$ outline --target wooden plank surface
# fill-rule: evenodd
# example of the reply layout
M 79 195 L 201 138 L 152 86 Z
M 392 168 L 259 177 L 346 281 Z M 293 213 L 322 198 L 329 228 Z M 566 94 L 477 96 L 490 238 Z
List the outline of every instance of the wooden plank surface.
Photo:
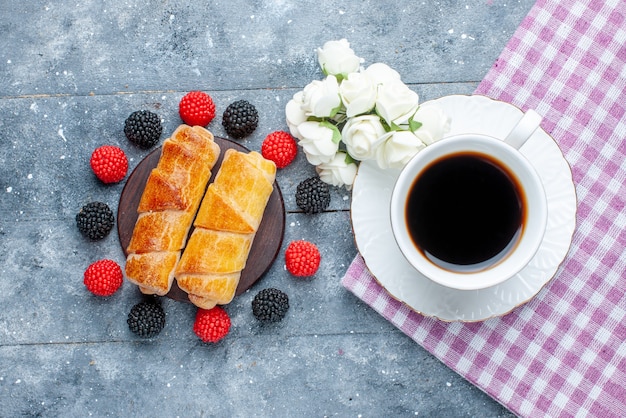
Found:
M 314 50 L 328 40 L 347 38 L 358 55 L 369 63 L 384 62 L 396 69 L 424 101 L 448 94 L 471 94 L 534 2 L 467 1 L 334 1 L 169 1 L 148 3 L 137 1 L 38 2 L 30 0 L 0 3 L 0 379 L 0 416 L 447 416 L 512 416 L 503 407 L 445 366 L 340 286 L 340 280 L 356 253 L 350 226 L 350 191 L 334 188 L 330 209 L 318 215 L 305 215 L 295 206 L 296 184 L 315 173 L 302 154 L 277 176 L 287 211 L 284 241 L 278 259 L 261 281 L 226 307 L 233 324 L 230 335 L 218 344 L 203 344 L 192 332 L 195 307 L 163 298 L 168 323 L 159 337 L 144 341 L 130 332 L 125 320 L 130 308 L 142 298 L 135 287 L 127 283 L 110 299 L 90 296 L 81 282 L 87 265 L 102 258 L 125 260 L 115 231 L 98 243 L 83 239 L 73 221 L 82 204 L 95 200 L 105 201 L 115 213 L 124 183 L 104 186 L 89 170 L 89 156 L 95 147 L 109 143 L 125 149 L 132 169 L 151 151 L 131 146 L 123 134 L 124 119 L 135 110 L 149 109 L 163 118 L 164 137 L 179 125 L 178 101 L 188 90 L 206 90 L 215 100 L 218 116 L 208 127 L 218 136 L 227 136 L 221 125 L 221 114 L 232 101 L 246 99 L 259 108 L 260 127 L 240 144 L 257 151 L 267 133 L 285 129 L 284 106 L 294 93 L 321 76 Z M 324 260 L 316 277 L 296 280 L 285 271 L 282 255 L 287 244 L 296 238 L 316 242 Z M 258 325 L 249 306 L 258 289 L 277 286 L 290 296 L 291 307 L 285 321 L 269 326 Z

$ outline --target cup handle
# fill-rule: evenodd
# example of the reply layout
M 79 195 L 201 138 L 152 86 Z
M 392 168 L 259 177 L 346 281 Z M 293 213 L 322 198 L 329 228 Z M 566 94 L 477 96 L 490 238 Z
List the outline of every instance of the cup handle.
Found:
M 517 124 L 503 141 L 517 149 L 518 149 L 528 140 L 540 125 L 542 118 L 536 111 L 529 109 L 524 114 Z

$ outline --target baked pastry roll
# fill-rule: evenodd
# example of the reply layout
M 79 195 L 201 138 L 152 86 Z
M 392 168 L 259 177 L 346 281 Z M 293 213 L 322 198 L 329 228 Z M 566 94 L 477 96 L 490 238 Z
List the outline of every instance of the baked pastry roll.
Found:
M 265 159 L 257 152 L 245 153 L 230 149 L 225 152 L 223 161 L 214 181 L 210 184 L 204 197 L 194 223 L 194 229 L 176 269 L 175 276 L 179 287 L 187 293 L 191 302 L 204 309 L 209 309 L 218 304 L 227 304 L 233 299 L 242 271 L 246 264 L 249 252 L 274 186 L 276 167 L 274 163 Z
M 142 293 L 164 295 L 170 291 L 174 278 L 174 271 L 187 240 L 191 226 L 203 196 L 213 168 L 220 154 L 220 149 L 209 131 L 199 126 L 180 125 L 170 137 L 164 141 L 159 162 L 149 175 L 137 209 L 139 214 L 127 250 L 127 257 L 125 269 L 127 280 L 138 285 Z

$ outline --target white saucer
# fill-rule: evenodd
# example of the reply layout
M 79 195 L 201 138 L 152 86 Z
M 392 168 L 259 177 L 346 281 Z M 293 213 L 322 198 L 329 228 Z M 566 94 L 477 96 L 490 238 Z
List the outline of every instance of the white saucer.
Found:
M 576 195 L 570 168 L 557 144 L 543 129 L 538 129 L 520 150 L 530 160 L 542 179 L 548 202 L 548 221 L 544 239 L 536 255 L 522 271 L 502 284 L 481 290 L 456 290 L 442 286 L 431 281 L 411 267 L 400 251 L 392 234 L 389 215 L 390 196 L 400 170 L 380 170 L 374 161 L 361 162 L 353 187 L 351 210 L 351 218 L 356 245 L 369 270 L 379 283 L 394 297 L 422 315 L 438 318 L 447 321 L 479 321 L 505 314 L 528 301 L 538 293 L 553 276 L 568 252 L 576 224 Z M 493 100 L 484 96 L 451 95 L 428 102 L 438 104 L 451 118 L 451 130 L 447 135 L 472 132 L 503 138 L 522 116 L 522 111 L 513 105 Z

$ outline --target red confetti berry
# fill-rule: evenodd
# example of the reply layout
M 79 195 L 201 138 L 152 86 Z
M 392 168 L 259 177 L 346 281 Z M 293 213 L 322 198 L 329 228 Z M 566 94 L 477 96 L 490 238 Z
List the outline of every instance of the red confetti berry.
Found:
M 217 342 L 223 338 L 228 334 L 231 324 L 231 320 L 227 313 L 223 308 L 217 306 L 208 310 L 199 308 L 197 312 L 193 328 L 195 334 L 204 342 Z
M 262 145 L 261 152 L 263 157 L 274 162 L 278 168 L 283 168 L 289 165 L 295 158 L 297 154 L 297 145 L 295 140 L 289 133 L 282 131 L 278 131 L 268 134 Z
M 104 145 L 93 151 L 90 160 L 90 166 L 97 177 L 104 183 L 115 183 L 121 181 L 125 177 L 128 170 L 128 160 L 123 150 L 116 146 L 108 145 Z
M 108 259 L 103 259 L 93 263 L 88 267 L 84 273 L 84 277 L 83 281 L 88 290 L 92 293 L 98 296 L 111 296 L 121 287 L 123 280 L 123 274 L 120 266 L 115 261 Z
M 320 253 L 316 245 L 306 241 L 302 240 L 291 242 L 287 248 L 285 253 L 286 269 L 293 275 L 299 277 L 306 277 L 314 275 L 317 271 L 319 267 L 321 259 Z
M 191 91 L 182 98 L 179 103 L 179 114 L 184 123 L 191 126 L 199 125 L 200 126 L 205 127 L 212 121 L 215 116 L 215 105 L 211 97 L 206 93 L 199 91 Z

